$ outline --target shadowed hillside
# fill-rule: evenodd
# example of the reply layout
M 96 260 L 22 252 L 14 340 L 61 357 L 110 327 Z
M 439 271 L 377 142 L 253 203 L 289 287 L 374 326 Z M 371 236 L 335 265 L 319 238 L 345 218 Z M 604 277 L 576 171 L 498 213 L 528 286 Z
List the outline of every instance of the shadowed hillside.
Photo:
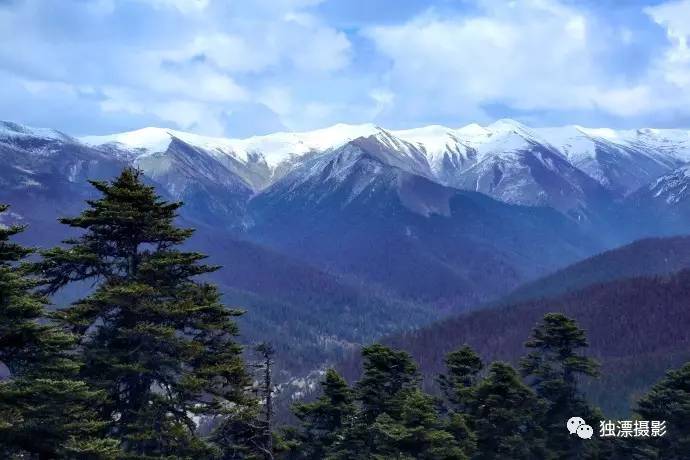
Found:
M 589 285 L 638 276 L 668 274 L 690 267 L 690 237 L 685 236 L 666 238 L 652 238 L 637 241 L 625 246 L 607 251 L 581 261 L 533 282 L 523 285 L 500 301 L 504 304 L 543 297 L 549 297 L 582 288 Z
M 562 296 L 467 313 L 412 332 L 389 338 L 384 343 L 411 352 L 420 365 L 428 387 L 434 386 L 432 377 L 442 371 L 444 355 L 466 343 L 476 349 L 485 361 L 504 360 L 515 362 L 525 353 L 524 342 L 539 319 L 547 312 L 561 312 L 574 319 L 585 329 L 590 344 L 589 353 L 602 362 L 602 379 L 588 386 L 587 390 L 597 404 L 609 414 L 622 414 L 628 411 L 630 401 L 646 389 L 668 369 L 690 358 L 690 269 L 667 276 L 641 277 L 594 285 Z M 357 375 L 358 360 L 354 359 L 344 364 L 344 372 L 351 378 Z

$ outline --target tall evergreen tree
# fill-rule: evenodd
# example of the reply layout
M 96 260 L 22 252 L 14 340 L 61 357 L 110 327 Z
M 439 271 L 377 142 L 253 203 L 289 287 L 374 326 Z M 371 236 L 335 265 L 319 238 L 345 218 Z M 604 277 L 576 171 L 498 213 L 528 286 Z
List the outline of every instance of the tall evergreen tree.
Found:
M 290 433 L 290 438 L 295 443 L 288 458 L 315 460 L 325 458 L 330 451 L 332 446 L 340 440 L 342 430 L 352 423 L 355 410 L 353 399 L 353 393 L 343 378 L 334 369 L 329 369 L 320 383 L 323 395 L 315 401 L 308 403 L 298 403 L 293 406 L 293 412 L 300 422 L 297 433 Z
M 447 400 L 456 411 L 466 413 L 471 405 L 472 395 L 473 389 L 477 382 L 479 372 L 482 370 L 483 366 L 481 359 L 473 349 L 466 345 L 459 349 L 448 353 L 445 359 L 447 373 L 440 375 L 438 380 L 441 388 Z
M 550 313 L 545 315 L 541 323 L 537 325 L 525 346 L 532 350 L 521 362 L 521 371 L 538 395 L 546 401 L 547 407 L 544 416 L 543 425 L 547 433 L 548 447 L 560 458 L 583 458 L 596 442 L 584 442 L 564 429 L 565 424 L 570 417 L 577 416 L 581 417 L 594 426 L 600 417 L 599 413 L 590 407 L 578 389 L 578 379 L 584 376 L 598 376 L 598 365 L 596 361 L 582 354 L 582 350 L 588 346 L 584 331 L 578 327 L 575 321 L 557 313 Z
M 75 379 L 80 364 L 69 354 L 75 340 L 73 336 L 62 331 L 45 319 L 46 299 L 34 291 L 40 281 L 29 275 L 26 265 L 18 265 L 32 251 L 9 240 L 22 231 L 22 226 L 0 228 L 0 362 L 9 370 L 9 376 L 0 382 L 0 453 L 3 458 L 24 458 L 25 453 L 40 458 L 89 458 L 98 459 L 115 458 L 118 451 L 115 440 L 99 439 L 105 424 L 99 420 L 93 407 L 102 395 L 88 388 L 85 383 Z M 0 213 L 7 210 L 7 206 L 0 204 Z
M 356 387 L 357 398 L 361 403 L 361 410 L 363 418 L 370 424 L 383 412 L 395 418 L 400 412 L 405 392 L 417 387 L 420 378 L 416 364 L 408 353 L 403 351 L 393 350 L 380 344 L 375 344 L 362 348 L 362 355 L 364 359 L 363 370 L 363 375 Z
M 243 406 L 248 378 L 235 337 L 238 330 L 233 318 L 242 312 L 224 307 L 216 287 L 195 277 L 219 268 L 201 263 L 205 255 L 180 250 L 179 246 L 192 235 L 193 230 L 177 228 L 173 222 L 182 203 L 166 202 L 156 195 L 153 188 L 144 184 L 138 171 L 127 167 L 113 182 L 91 181 L 102 197 L 88 202 L 89 207 L 77 217 L 60 219 L 62 223 L 82 231 L 80 236 L 63 242 L 68 246 L 47 251 L 37 268 L 48 281 L 48 291 L 52 293 L 71 282 L 89 280 L 98 282 L 95 292 L 60 312 L 59 319 L 81 337 L 81 348 L 85 363 L 82 375 L 91 385 L 107 393 L 107 401 L 100 409 L 111 422 L 110 433 L 122 442 L 129 458 L 156 458 L 168 456 L 179 458 L 211 457 L 217 454 L 217 449 L 197 434 L 194 417 L 218 415 Z
M 690 362 L 678 369 L 667 372 L 666 376 L 653 386 L 649 393 L 642 397 L 638 403 L 636 411 L 643 420 L 665 422 L 665 432 L 663 436 L 650 437 L 648 442 L 656 456 L 649 458 L 657 458 L 673 460 L 687 459 L 690 452 Z
M 544 445 L 544 433 L 539 423 L 544 411 L 543 405 L 530 388 L 521 381 L 517 373 L 509 364 L 494 361 L 490 367 L 487 377 L 477 385 L 472 411 L 476 414 L 473 425 L 476 436 L 478 451 L 474 459 L 519 460 L 546 459 L 551 458 Z
M 467 460 L 466 452 L 457 438 L 449 431 L 447 422 L 441 419 L 438 413 L 435 399 L 418 389 L 414 389 L 406 394 L 402 402 L 402 409 L 397 417 L 393 417 L 386 413 L 379 416 L 371 426 L 373 440 L 372 457 L 377 458 L 415 459 L 426 460 Z
M 400 420 L 406 399 L 418 386 L 419 378 L 417 367 L 408 353 L 391 349 L 380 344 L 374 344 L 362 349 L 363 363 L 363 373 L 354 390 L 357 410 L 352 422 L 341 432 L 342 440 L 334 445 L 328 458 L 357 460 L 361 459 L 382 458 L 378 453 L 383 446 L 380 443 L 381 439 L 372 428 L 377 421 L 386 424 L 386 420 Z

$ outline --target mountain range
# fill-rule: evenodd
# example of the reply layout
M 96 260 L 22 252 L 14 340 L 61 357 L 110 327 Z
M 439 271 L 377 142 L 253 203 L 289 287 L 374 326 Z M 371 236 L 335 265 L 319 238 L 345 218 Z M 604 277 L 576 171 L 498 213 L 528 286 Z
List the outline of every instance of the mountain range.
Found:
M 690 228 L 690 131 L 645 129 L 635 130 L 590 129 L 581 127 L 531 128 L 511 120 L 501 120 L 485 127 L 474 124 L 456 129 L 437 126 L 392 131 L 372 125 L 338 125 L 305 133 L 278 133 L 244 139 L 213 138 L 162 128 L 149 128 L 105 136 L 73 137 L 58 131 L 0 121 L 0 201 L 12 205 L 9 220 L 30 225 L 24 241 L 46 248 L 68 236 L 56 218 L 78 213 L 95 192 L 86 180 L 111 178 L 126 166 L 136 166 L 165 199 L 185 201 L 179 223 L 198 228 L 191 244 L 210 255 L 213 262 L 227 267 L 214 275 L 229 302 L 248 309 L 244 329 L 250 340 L 269 330 L 289 369 L 309 370 L 359 344 L 396 331 L 407 330 L 501 297 L 520 285 L 606 249 L 644 237 L 687 233 Z

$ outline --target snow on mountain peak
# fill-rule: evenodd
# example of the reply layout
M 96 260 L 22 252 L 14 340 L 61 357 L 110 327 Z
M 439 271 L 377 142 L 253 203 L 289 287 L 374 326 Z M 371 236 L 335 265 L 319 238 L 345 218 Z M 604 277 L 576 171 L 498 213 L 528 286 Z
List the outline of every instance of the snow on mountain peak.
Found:
M 16 123 L 7 121 L 0 121 L 0 139 L 5 138 L 22 138 L 31 137 L 49 140 L 70 141 L 74 141 L 74 139 L 67 135 L 57 130 L 45 128 L 38 128 L 30 127 Z
M 241 139 L 210 137 L 164 128 L 149 127 L 133 131 L 102 136 L 88 136 L 80 139 L 84 142 L 92 146 L 107 145 L 116 145 L 128 149 L 143 150 L 143 155 L 155 153 L 165 152 L 174 137 L 188 144 L 205 150 L 217 155 L 229 155 L 246 164 L 254 154 L 262 156 L 270 166 L 275 166 L 293 156 L 299 156 L 314 151 L 321 151 L 341 145 L 356 138 L 377 133 L 381 129 L 371 124 L 354 125 L 338 124 L 326 128 L 305 132 L 280 132 Z
M 329 127 L 306 132 L 281 132 L 244 139 L 235 139 L 230 141 L 240 150 L 247 153 L 260 152 L 270 166 L 275 166 L 293 156 L 300 156 L 315 151 L 322 151 L 340 146 L 356 138 L 370 136 L 379 132 L 380 128 L 372 124 L 350 125 L 341 123 Z
M 496 121 L 487 126 L 487 129 L 494 131 L 514 130 L 524 131 L 528 131 L 530 128 L 515 120 L 511 119 L 504 118 Z
M 351 125 L 342 123 L 316 130 L 303 132 L 280 132 L 241 139 L 209 137 L 163 128 L 148 128 L 107 136 L 84 137 L 83 141 L 91 145 L 112 144 L 116 154 L 124 152 L 131 158 L 140 158 L 166 151 L 174 138 L 212 155 L 227 168 L 239 172 L 257 191 L 269 185 L 313 155 L 329 152 L 359 138 L 370 138 L 378 144 L 366 144 L 390 164 L 423 175 L 431 177 L 446 185 L 466 187 L 467 176 L 478 170 L 505 178 L 515 171 L 515 175 L 529 173 L 528 165 L 535 161 L 558 162 L 562 159 L 611 190 L 626 194 L 683 164 L 690 162 L 690 131 L 657 129 L 617 130 L 606 128 L 591 128 L 575 125 L 546 128 L 532 128 L 512 119 L 502 119 L 483 126 L 475 123 L 457 128 L 435 125 L 399 130 L 387 130 L 372 124 Z M 544 164 L 549 169 L 554 165 Z
M 619 141 L 621 138 L 620 133 L 612 129 L 608 128 L 586 128 L 581 126 L 575 125 L 574 128 L 586 135 L 593 137 L 597 137 L 612 141 Z
M 128 149 L 144 150 L 149 153 L 162 152 L 167 149 L 172 139 L 171 130 L 155 127 L 146 127 L 137 130 L 109 135 L 97 136 L 87 136 L 80 139 L 84 143 L 95 146 L 100 145 L 116 144 Z

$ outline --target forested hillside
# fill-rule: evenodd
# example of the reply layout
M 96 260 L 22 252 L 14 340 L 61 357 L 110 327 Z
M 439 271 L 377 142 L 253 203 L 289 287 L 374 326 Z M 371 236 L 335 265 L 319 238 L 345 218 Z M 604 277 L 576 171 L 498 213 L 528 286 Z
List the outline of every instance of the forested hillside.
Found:
M 635 397 L 644 391 L 670 367 L 676 366 L 690 358 L 690 270 L 685 270 L 666 276 L 632 278 L 597 284 L 576 291 L 551 298 L 545 298 L 463 314 L 419 330 L 385 339 L 384 343 L 396 348 L 407 350 L 418 360 L 422 372 L 427 378 L 427 389 L 434 386 L 432 376 L 442 371 L 445 353 L 465 344 L 471 345 L 485 360 L 504 360 L 515 362 L 524 352 L 523 342 L 532 327 L 547 312 L 559 312 L 575 319 L 586 332 L 590 343 L 589 354 L 602 362 L 602 380 L 593 382 L 586 388 L 596 403 L 608 413 L 624 414 L 628 412 Z M 346 376 L 357 376 L 358 360 L 354 359 L 344 367 Z
M 532 282 L 525 284 L 501 299 L 497 303 L 509 304 L 529 299 L 554 296 L 565 292 L 572 291 L 594 284 L 639 276 L 659 275 L 668 274 L 690 267 L 690 237 L 679 236 L 664 238 L 652 238 L 636 241 L 628 245 L 613 249 L 586 259 Z

